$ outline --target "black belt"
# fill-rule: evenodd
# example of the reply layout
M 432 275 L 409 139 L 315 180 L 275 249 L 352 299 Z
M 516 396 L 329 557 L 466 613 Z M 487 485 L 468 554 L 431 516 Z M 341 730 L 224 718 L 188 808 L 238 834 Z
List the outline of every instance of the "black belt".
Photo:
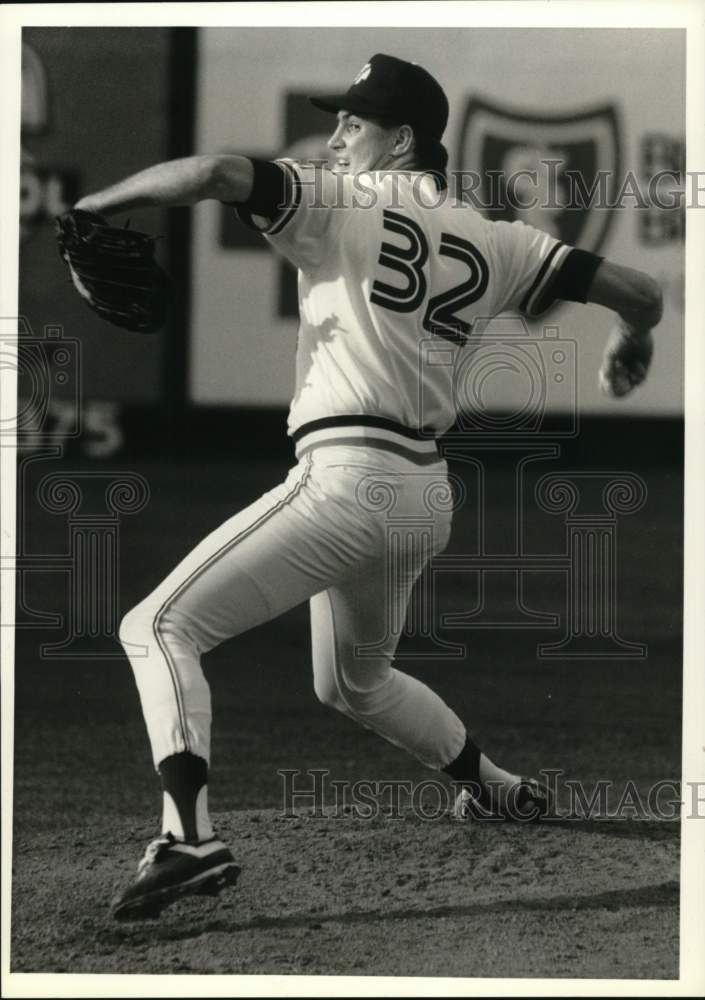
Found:
M 417 464 L 431 464 L 440 460 L 434 432 L 407 427 L 388 418 L 365 415 L 341 415 L 311 421 L 296 429 L 291 435 L 296 447 L 297 459 L 316 447 L 345 446 L 360 446 L 385 450 L 404 457 Z

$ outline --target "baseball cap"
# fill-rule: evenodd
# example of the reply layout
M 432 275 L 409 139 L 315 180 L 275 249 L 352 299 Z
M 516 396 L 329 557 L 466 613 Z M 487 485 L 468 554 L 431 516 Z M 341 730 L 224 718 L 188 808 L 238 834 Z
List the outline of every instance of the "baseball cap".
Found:
M 447 98 L 442 88 L 432 75 L 416 63 L 408 62 L 386 54 L 375 54 L 360 70 L 346 93 L 309 98 L 311 103 L 322 110 L 335 113 L 343 109 L 361 116 L 385 119 L 401 124 L 411 125 L 416 133 L 440 140 L 447 124 L 449 109 Z

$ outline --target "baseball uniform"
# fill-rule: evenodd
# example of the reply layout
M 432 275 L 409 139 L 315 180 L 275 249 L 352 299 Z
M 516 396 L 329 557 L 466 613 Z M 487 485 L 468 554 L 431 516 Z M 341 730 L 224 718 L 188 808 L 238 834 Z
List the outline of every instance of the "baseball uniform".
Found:
M 339 117 L 330 147 L 337 152 L 336 171 L 289 160 L 269 162 L 227 158 L 230 180 L 199 192 L 201 172 L 188 161 L 139 176 L 127 197 L 165 198 L 160 178 L 167 177 L 169 197 L 191 199 L 233 193 L 242 219 L 262 231 L 273 248 L 298 268 L 299 322 L 295 389 L 287 424 L 297 459 L 286 480 L 210 533 L 121 624 L 120 638 L 131 661 L 164 794 L 163 835 L 147 847 L 136 881 L 114 903 L 116 918 L 150 915 L 180 895 L 232 885 L 239 870 L 229 849 L 214 836 L 206 806 L 211 717 L 210 692 L 199 662 L 203 652 L 309 599 L 314 687 L 320 699 L 463 785 L 464 793 L 506 815 L 508 799 L 514 795 L 520 818 L 545 816 L 551 797 L 537 782 L 502 770 L 477 748 L 456 713 L 426 685 L 397 669 L 393 662 L 412 588 L 429 560 L 448 544 L 454 498 L 437 440 L 457 418 L 453 373 L 479 340 L 484 322 L 507 309 L 537 316 L 556 297 L 583 301 L 600 260 L 521 223 L 489 223 L 468 205 L 452 199 L 434 171 L 443 173 L 448 156 L 440 141 L 448 119 L 448 101 L 439 84 L 421 66 L 377 54 L 361 69 L 346 94 L 311 100 Z M 401 170 L 411 161 L 423 169 Z M 446 361 L 432 363 L 440 350 Z
M 126 616 L 119 632 L 135 672 L 155 761 L 186 750 L 210 760 L 210 696 L 200 665 L 200 654 L 310 598 L 314 681 L 317 696 L 439 770 L 458 755 L 466 738 L 463 722 L 429 688 L 391 665 L 411 589 L 428 559 L 448 542 L 452 504 L 446 466 L 435 441 L 455 420 L 451 366 L 426 365 L 424 346 L 431 340 L 456 353 L 472 349 L 473 324 L 509 308 L 534 315 L 551 300 L 552 289 L 571 248 L 521 223 L 489 223 L 470 207 L 450 199 L 440 207 L 433 179 L 422 173 L 392 173 L 356 178 L 286 161 L 280 167 L 290 175 L 291 203 L 271 222 L 255 217 L 272 246 L 298 267 L 300 313 L 295 390 L 288 420 L 298 462 L 283 483 L 222 525 L 199 544 L 146 600 Z M 405 551 L 390 551 L 389 513 L 408 524 Z M 375 657 L 355 655 L 359 646 L 378 648 Z

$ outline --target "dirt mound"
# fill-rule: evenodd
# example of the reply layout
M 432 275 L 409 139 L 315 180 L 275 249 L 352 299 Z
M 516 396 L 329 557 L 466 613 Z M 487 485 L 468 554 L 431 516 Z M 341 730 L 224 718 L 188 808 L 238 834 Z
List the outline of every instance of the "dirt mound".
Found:
M 130 881 L 146 842 L 155 834 L 152 826 L 121 823 L 118 828 L 34 834 L 15 844 L 11 963 L 13 972 L 415 975 L 489 977 L 525 976 L 671 978 L 678 974 L 678 825 L 652 822 L 563 822 L 534 826 L 453 821 L 447 816 L 428 821 L 406 814 L 402 819 L 301 816 L 289 818 L 272 810 L 227 813 L 216 816 L 218 832 L 231 844 L 244 870 L 238 886 L 217 899 L 188 899 L 167 909 L 158 921 L 118 924 L 110 919 L 107 906 L 116 890 Z

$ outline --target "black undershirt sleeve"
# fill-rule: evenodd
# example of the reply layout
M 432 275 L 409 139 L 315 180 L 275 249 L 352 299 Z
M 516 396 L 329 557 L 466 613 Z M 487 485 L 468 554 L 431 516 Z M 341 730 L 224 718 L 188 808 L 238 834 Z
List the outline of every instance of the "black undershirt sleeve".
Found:
M 242 217 L 256 215 L 271 220 L 275 219 L 291 203 L 292 191 L 291 179 L 287 169 L 275 162 L 250 157 L 254 172 L 252 192 L 246 202 L 232 203 Z
M 604 258 L 588 251 L 577 248 L 573 248 L 567 256 L 550 291 L 552 298 L 583 303 L 587 302 L 591 286 L 595 275 L 600 264 Z
M 253 187 L 250 196 L 246 203 L 246 207 L 251 213 L 273 219 L 289 205 L 291 200 L 291 182 L 289 172 L 282 166 L 275 162 L 252 158 L 254 172 Z

